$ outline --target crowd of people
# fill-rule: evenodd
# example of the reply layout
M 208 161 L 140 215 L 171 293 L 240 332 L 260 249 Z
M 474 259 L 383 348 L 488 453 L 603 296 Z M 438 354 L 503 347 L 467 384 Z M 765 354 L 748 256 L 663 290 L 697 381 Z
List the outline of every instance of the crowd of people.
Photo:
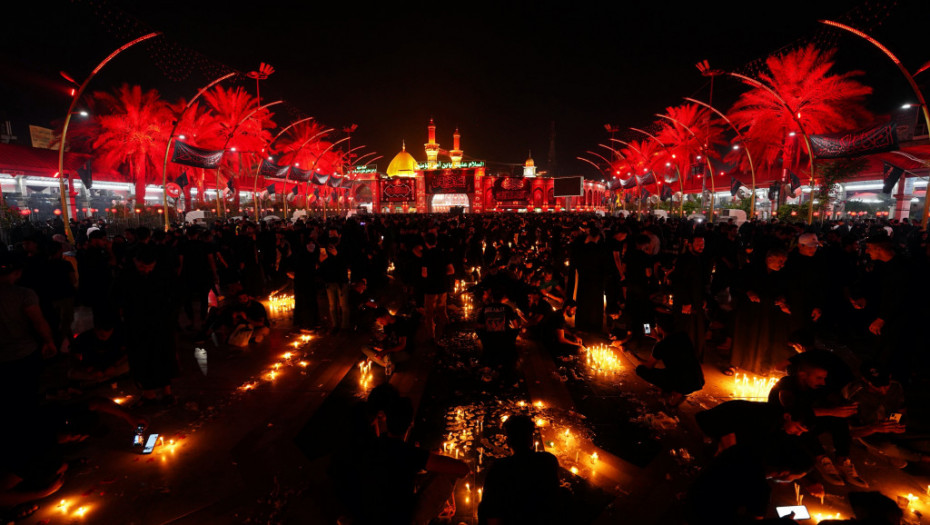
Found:
M 770 515 L 768 480 L 796 480 L 818 495 L 824 483 L 869 488 L 849 456 L 855 446 L 898 467 L 927 461 L 926 416 L 907 402 L 927 387 L 930 350 L 919 320 L 929 318 L 930 245 L 924 231 L 910 221 L 827 221 L 808 225 L 753 220 L 743 223 L 571 214 L 424 215 L 420 214 L 280 221 L 219 221 L 212 225 L 113 231 L 103 222 L 73 223 L 75 246 L 68 243 L 61 224 L 34 229 L 0 254 L 0 380 L 5 421 L 38 421 L 27 434 L 5 433 L 0 464 L 3 495 L 0 504 L 21 514 L 32 510 L 34 500 L 58 490 L 67 467 L 53 443 L 61 410 L 111 414 L 134 427 L 145 420 L 96 398 L 53 408 L 40 400 L 40 376 L 53 360 L 67 370 L 58 386 L 85 388 L 128 375 L 140 389 L 139 407 L 177 404 L 171 381 L 180 373 L 176 348 L 180 336 L 231 348 L 260 344 L 273 327 L 259 298 L 275 290 L 294 290 L 293 327 L 332 335 L 372 331 L 363 355 L 390 374 L 414 357 L 417 338 L 440 348 L 448 344 L 449 313 L 457 283 L 470 282 L 484 379 L 510 381 L 519 374 L 518 337 L 538 345 L 555 357 L 584 353 L 585 344 L 607 339 L 638 363 L 635 374 L 661 391 L 661 401 L 673 409 L 705 386 L 704 370 L 716 366 L 726 374 L 784 375 L 765 402 L 730 401 L 697 415 L 698 425 L 715 443 L 717 454 L 695 482 L 687 500 L 692 523 L 732 523 Z M 358 435 L 393 489 L 381 513 L 356 515 L 357 523 L 407 523 L 422 512 L 414 497 L 415 474 L 423 469 L 437 475 L 425 486 L 449 488 L 464 467 L 419 451 L 404 441 L 413 416 L 402 395 L 374 392 Z M 524 523 L 513 511 L 538 492 L 514 490 L 512 480 L 551 478 L 551 459 L 526 455 L 526 429 L 515 422 L 509 430 L 514 457 L 486 487 L 483 517 L 489 523 Z M 85 331 L 74 334 L 76 309 L 93 321 Z M 715 486 L 738 486 L 740 496 L 723 498 Z M 401 296 L 383 297 L 390 285 L 402 289 Z M 346 458 L 347 472 L 362 467 Z M 832 437 L 829 452 L 820 438 Z

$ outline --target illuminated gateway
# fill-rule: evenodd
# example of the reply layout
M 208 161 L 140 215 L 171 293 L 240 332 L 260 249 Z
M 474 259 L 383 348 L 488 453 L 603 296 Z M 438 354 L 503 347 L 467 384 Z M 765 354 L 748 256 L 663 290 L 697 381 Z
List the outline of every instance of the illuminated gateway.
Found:
M 474 213 L 501 211 L 548 212 L 567 210 L 604 210 L 605 184 L 584 180 L 582 197 L 555 197 L 554 179 L 541 172 L 538 177 L 531 154 L 523 165 L 506 166 L 501 169 L 491 169 L 485 161 L 466 159 L 461 146 L 461 135 L 458 129 L 454 130 L 452 150 L 444 150 L 436 140 L 436 125 L 431 118 L 427 128 L 427 141 L 424 145 L 426 162 L 418 162 L 402 142 L 402 149 L 391 161 L 384 174 L 370 173 L 358 178 L 363 183 L 366 199 L 356 193 L 356 203 L 372 211 L 384 213 L 405 213 L 420 212 L 439 213 L 459 210 Z

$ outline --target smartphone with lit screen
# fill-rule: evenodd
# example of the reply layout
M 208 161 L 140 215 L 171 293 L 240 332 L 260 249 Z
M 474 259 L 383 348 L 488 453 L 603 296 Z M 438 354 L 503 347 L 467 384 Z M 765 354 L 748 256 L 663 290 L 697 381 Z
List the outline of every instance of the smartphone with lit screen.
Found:
M 792 506 L 776 507 L 776 511 L 779 518 L 785 517 L 789 517 L 795 520 L 805 520 L 812 519 L 806 506 L 800 505 L 798 506 Z
M 149 454 L 153 451 L 157 441 L 159 434 L 150 434 L 147 439 L 144 447 L 142 453 L 145 454 Z
M 651 325 L 647 323 L 643 325 L 645 335 L 651 335 Z
M 894 422 L 896 423 L 900 423 L 902 417 L 902 413 L 892 413 L 889 418 L 889 420 Z

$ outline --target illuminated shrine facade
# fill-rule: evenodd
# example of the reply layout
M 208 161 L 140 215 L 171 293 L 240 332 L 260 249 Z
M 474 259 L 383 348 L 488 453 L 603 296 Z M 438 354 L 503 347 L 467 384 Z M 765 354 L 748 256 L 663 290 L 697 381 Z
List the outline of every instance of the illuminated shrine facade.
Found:
M 460 144 L 461 136 L 457 128 L 453 136 L 453 150 L 445 151 L 436 141 L 436 128 L 431 118 L 428 128 L 428 141 L 425 145 L 426 162 L 417 162 L 404 145 L 383 174 L 374 170 L 358 172 L 353 196 L 356 206 L 363 206 L 373 212 L 386 213 L 440 213 L 454 211 L 460 208 L 462 212 L 475 213 L 503 211 L 545 212 L 566 211 L 593 211 L 606 209 L 606 185 L 600 182 L 585 180 L 583 184 L 584 195 L 575 197 L 557 197 L 554 192 L 554 178 L 536 176 L 536 165 L 530 156 L 520 171 L 521 176 L 511 176 L 505 173 L 491 173 L 484 161 L 465 160 Z

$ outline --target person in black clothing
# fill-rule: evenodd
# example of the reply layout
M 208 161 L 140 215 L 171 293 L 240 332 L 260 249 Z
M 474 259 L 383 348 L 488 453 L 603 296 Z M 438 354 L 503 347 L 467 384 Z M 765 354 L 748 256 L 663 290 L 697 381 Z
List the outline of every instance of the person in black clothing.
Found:
M 490 301 L 479 309 L 477 320 L 477 333 L 482 345 L 482 355 L 484 363 L 491 368 L 502 368 L 510 372 L 517 362 L 516 339 L 519 331 L 518 326 L 519 318 L 502 291 L 495 288 L 490 291 Z
M 744 525 L 764 523 L 796 523 L 789 519 L 763 520 L 769 511 L 772 490 L 768 482 L 789 483 L 802 478 L 812 467 L 809 456 L 789 442 L 784 441 L 775 446 L 759 449 L 743 445 L 737 445 L 729 448 L 716 457 L 712 463 L 704 469 L 689 489 L 686 499 L 688 507 L 690 525 Z
M 319 326 L 320 319 L 318 295 L 320 291 L 318 270 L 321 246 L 317 243 L 317 230 L 313 228 L 305 231 L 303 242 L 295 245 L 293 260 L 294 300 L 293 321 L 300 329 L 313 329 Z
M 718 453 L 734 445 L 764 446 L 773 440 L 786 435 L 799 436 L 808 430 L 805 421 L 810 421 L 812 414 L 806 414 L 785 412 L 782 407 L 762 402 L 754 402 L 743 400 L 734 400 L 722 403 L 713 408 L 699 412 L 695 416 L 696 422 L 705 435 L 718 442 Z
M 130 371 L 143 390 L 141 404 L 153 403 L 160 390 L 166 403 L 173 404 L 175 399 L 171 391 L 171 381 L 179 372 L 175 343 L 176 314 L 175 303 L 171 293 L 174 289 L 172 272 L 158 266 L 155 246 L 144 246 L 135 251 L 132 265 L 124 269 L 116 283 L 115 296 L 124 320 L 126 332 Z
M 413 344 L 416 325 L 412 319 L 393 315 L 385 308 L 379 306 L 374 314 L 376 328 L 380 330 L 383 338 L 373 344 L 368 348 L 363 349 L 363 353 L 373 362 L 386 368 L 389 362 L 396 364 L 409 360 L 413 349 Z
M 829 273 L 824 265 L 824 257 L 818 253 L 820 242 L 814 233 L 805 233 L 798 237 L 797 250 L 789 255 L 784 269 L 787 274 L 786 289 L 786 302 L 791 313 L 788 321 L 789 343 L 799 350 L 810 350 L 813 346 L 817 324 L 823 314 L 823 309 L 825 300 L 823 296 L 823 280 Z
M 702 233 L 698 233 L 688 242 L 686 251 L 677 258 L 672 272 L 669 277 L 672 286 L 673 306 L 677 327 L 687 333 L 696 349 L 699 359 L 703 361 L 706 327 L 706 317 L 704 311 L 704 305 L 707 294 L 710 277 L 709 267 L 704 256 L 705 238 Z
M 581 330 L 593 332 L 600 332 L 603 327 L 606 258 L 604 244 L 600 230 L 591 224 L 587 229 L 582 241 L 576 245 L 571 262 L 575 270 L 576 294 L 575 299 L 578 305 L 578 309 L 576 317 L 576 326 Z
M 71 354 L 76 361 L 69 372 L 70 379 L 87 383 L 100 383 L 127 373 L 129 369 L 125 340 L 123 333 L 116 325 L 116 319 L 109 316 L 99 316 L 94 319 L 94 328 L 86 331 L 77 336 L 71 346 Z
M 325 288 L 329 307 L 330 327 L 332 333 L 349 328 L 348 293 L 348 261 L 340 243 L 341 238 L 338 230 L 330 228 L 327 239 L 327 243 L 324 248 L 320 250 L 319 272 Z
M 815 465 L 825 482 L 835 485 L 845 485 L 844 481 L 859 487 L 867 488 L 868 484 L 858 474 L 849 456 L 852 439 L 848 418 L 857 414 L 857 405 L 843 402 L 837 403 L 830 399 L 823 387 L 827 384 L 828 368 L 814 356 L 801 359 L 788 375 L 779 380 L 769 393 L 769 403 L 793 412 L 802 411 L 812 413 L 814 417 L 807 433 L 800 438 L 804 446 L 815 461 Z M 834 465 L 819 438 L 824 434 L 831 434 L 839 469 Z
M 449 323 L 446 311 L 447 305 L 447 293 L 450 288 L 450 281 L 455 272 L 449 256 L 444 250 L 438 247 L 436 235 L 428 232 L 424 237 L 426 249 L 422 260 L 421 273 L 424 295 L 424 311 L 427 330 L 434 340 L 442 337 L 445 327 Z
M 654 346 L 651 358 L 636 368 L 636 374 L 648 382 L 660 388 L 668 396 L 667 402 L 674 407 L 681 403 L 686 395 L 703 388 L 704 382 L 703 370 L 695 355 L 690 339 L 684 331 L 673 331 L 673 321 L 667 316 L 657 317 L 655 332 L 658 341 Z M 660 361 L 665 368 L 655 368 Z
M 535 424 L 530 417 L 523 415 L 513 415 L 503 424 L 508 445 L 513 452 L 512 456 L 496 460 L 487 472 L 482 499 L 479 506 L 479 520 L 489 525 L 544 524 L 566 523 L 561 513 L 558 470 L 558 459 L 549 452 L 534 452 L 533 447 L 535 431 Z
M 113 283 L 113 270 L 117 263 L 104 231 L 98 230 L 90 233 L 86 247 L 78 252 L 79 298 L 84 305 L 91 307 L 95 315 L 102 312 L 106 313 L 111 307 L 109 294 Z
M 190 326 L 194 327 L 195 323 L 193 304 L 195 300 L 199 305 L 199 318 L 202 326 L 206 319 L 209 305 L 208 296 L 210 291 L 219 281 L 215 261 L 206 244 L 202 241 L 200 228 L 192 227 L 187 230 L 187 240 L 180 247 L 181 278 L 184 285 L 185 294 L 184 301 L 184 309 Z

